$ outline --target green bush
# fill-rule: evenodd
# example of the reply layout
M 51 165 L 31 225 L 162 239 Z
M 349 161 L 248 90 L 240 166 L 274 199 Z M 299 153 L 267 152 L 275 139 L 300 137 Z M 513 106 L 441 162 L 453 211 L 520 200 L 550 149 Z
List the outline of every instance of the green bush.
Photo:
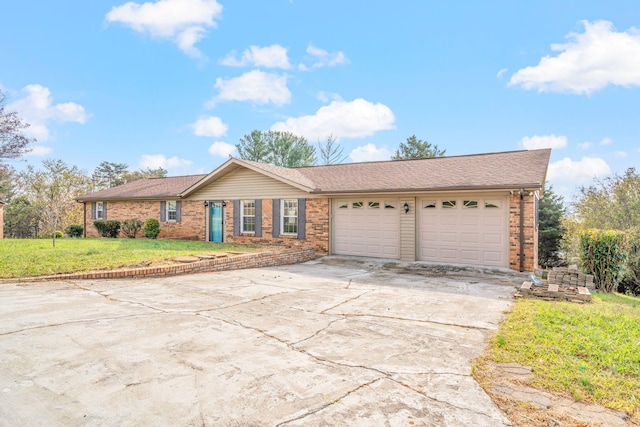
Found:
M 110 238 L 117 238 L 120 230 L 121 225 L 120 221 L 114 220 L 96 220 L 93 224 L 98 231 L 100 236 Z
M 610 292 L 617 290 L 618 284 L 625 270 L 625 264 L 627 259 L 626 240 L 624 232 L 613 230 L 605 230 L 589 229 L 580 233 L 579 241 L 581 264 L 586 273 L 593 274 L 597 289 L 606 292 Z
M 63 232 L 60 230 L 56 230 L 55 233 L 53 233 L 52 232 L 51 236 L 53 239 L 54 235 L 55 234 L 55 238 L 58 239 L 65 237 L 64 236 Z
M 70 224 L 65 230 L 66 234 L 70 237 L 73 238 L 82 237 L 83 233 L 83 226 L 78 224 Z
M 628 252 L 626 267 L 622 279 L 619 284 L 618 288 L 618 292 L 640 296 L 640 226 L 639 226 L 632 229 L 627 232 Z
M 143 222 L 137 218 L 135 219 L 128 219 L 123 221 L 122 226 L 122 230 L 125 235 L 129 238 L 136 238 L 136 235 L 139 233 L 143 226 Z
M 154 218 L 148 218 L 145 222 L 143 231 L 145 238 L 156 239 L 160 232 L 160 223 L 158 219 Z

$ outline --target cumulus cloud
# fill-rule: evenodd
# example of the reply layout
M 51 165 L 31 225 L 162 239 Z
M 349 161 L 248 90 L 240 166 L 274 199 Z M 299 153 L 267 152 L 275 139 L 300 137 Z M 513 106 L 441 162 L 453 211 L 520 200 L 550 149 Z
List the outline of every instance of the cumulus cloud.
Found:
M 589 181 L 596 177 L 603 177 L 611 172 L 609 165 L 603 159 L 595 157 L 583 157 L 580 161 L 575 161 L 568 157 L 566 157 L 561 160 L 550 163 L 548 170 L 548 180 L 554 181 L 570 182 L 576 184 L 584 183 Z
M 577 94 L 589 94 L 608 85 L 617 85 L 627 87 L 640 85 L 640 33 L 635 27 L 623 32 L 617 32 L 610 21 L 582 21 L 584 33 L 568 33 L 568 42 L 563 44 L 551 44 L 551 50 L 560 53 L 556 56 L 544 56 L 536 66 L 531 66 L 518 70 L 510 79 L 509 86 L 520 86 L 525 89 L 534 89 L 540 92 L 561 92 Z
M 567 143 L 567 136 L 557 136 L 552 134 L 550 135 L 535 135 L 531 137 L 523 137 L 520 142 L 521 146 L 528 150 L 532 149 L 536 149 L 549 148 L 556 149 L 566 147 Z
M 198 136 L 213 137 L 218 137 L 226 135 L 228 127 L 219 117 L 211 116 L 206 117 L 201 117 L 195 122 L 190 125 L 190 126 L 193 131 L 194 135 Z
M 239 58 L 235 50 L 220 61 L 222 65 L 238 67 L 250 66 L 270 68 L 276 68 L 287 69 L 291 68 L 287 54 L 287 49 L 278 44 L 262 47 L 256 46 L 251 46 L 243 52 Z
M 23 119 L 31 125 L 24 132 L 27 136 L 34 137 L 38 140 L 43 142 L 49 140 L 51 133 L 49 127 L 51 122 L 74 122 L 83 124 L 88 120 L 89 116 L 81 105 L 73 102 L 53 104 L 51 93 L 48 88 L 38 84 L 32 84 L 24 87 L 22 91 L 27 93 L 26 97 L 19 99 L 8 106 L 10 110 L 14 110 L 18 112 Z
M 335 100 L 317 110 L 315 114 L 292 118 L 274 124 L 270 129 L 277 131 L 289 131 L 297 135 L 304 136 L 310 141 L 323 140 L 330 134 L 339 139 L 344 137 L 349 138 L 360 138 L 369 136 L 380 130 L 394 129 L 395 116 L 389 107 L 380 103 L 375 104 L 366 100 L 359 98 L 352 101 Z
M 213 107 L 217 102 L 224 101 L 249 101 L 259 104 L 265 104 L 272 103 L 276 105 L 284 105 L 289 103 L 291 99 L 291 93 L 287 86 L 287 76 L 272 73 L 264 72 L 260 70 L 253 70 L 238 77 L 227 79 L 217 78 L 214 87 L 219 90 L 218 95 L 211 99 L 207 104 L 209 107 Z
M 371 161 L 390 160 L 392 153 L 384 147 L 378 148 L 374 144 L 370 143 L 363 146 L 360 146 L 352 150 L 349 155 L 350 159 L 354 162 L 364 162 Z
M 33 145 L 35 146 L 31 146 L 31 148 L 29 152 L 25 153 L 25 156 L 42 157 L 47 156 L 53 152 L 52 148 L 47 146 L 37 145 Z
M 183 167 L 190 166 L 193 162 L 189 160 L 179 158 L 175 156 L 168 158 L 162 154 L 157 154 L 153 155 L 149 154 L 145 154 L 141 156 L 139 163 L 139 167 L 142 169 L 156 169 L 161 167 L 168 170 Z
M 220 157 L 228 157 L 234 154 L 236 150 L 235 146 L 226 142 L 216 141 L 209 147 L 208 152 L 210 155 Z
M 154 37 L 170 39 L 185 53 L 189 56 L 199 58 L 203 54 L 194 46 L 207 34 L 207 28 L 216 27 L 215 19 L 220 17 L 223 7 L 215 0 L 160 0 L 155 2 L 146 2 L 141 4 L 133 2 L 128 2 L 120 6 L 114 6 L 106 16 L 107 22 L 116 22 L 127 26 L 140 33 L 147 33 Z
M 614 141 L 611 138 L 607 137 L 605 137 L 598 143 L 603 146 L 609 145 Z
M 312 57 L 314 62 L 309 66 L 301 63 L 298 68 L 302 71 L 311 71 L 309 70 L 325 67 L 333 67 L 338 65 L 347 64 L 349 60 L 342 51 L 331 53 L 323 49 L 318 48 L 312 45 L 308 45 L 306 52 Z

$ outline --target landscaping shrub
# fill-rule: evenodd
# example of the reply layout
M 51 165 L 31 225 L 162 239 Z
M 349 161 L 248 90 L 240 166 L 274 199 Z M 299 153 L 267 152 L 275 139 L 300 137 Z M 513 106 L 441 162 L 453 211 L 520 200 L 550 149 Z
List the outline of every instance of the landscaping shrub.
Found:
M 143 226 L 143 222 L 137 218 L 135 219 L 128 219 L 123 221 L 122 226 L 122 230 L 125 235 L 129 238 L 136 238 L 136 235 L 139 233 Z
M 158 219 L 154 218 L 148 218 L 145 222 L 143 231 L 145 238 L 156 239 L 160 232 L 160 223 Z
M 593 274 L 597 289 L 606 292 L 610 292 L 617 290 L 618 284 L 625 270 L 625 265 L 627 258 L 626 241 L 624 232 L 613 230 L 605 230 L 589 229 L 580 233 L 579 241 L 581 264 L 586 273 Z
M 98 220 L 94 221 L 95 228 L 99 231 L 100 236 L 104 237 L 113 238 L 117 238 L 121 227 L 120 221 L 114 220 Z
M 640 225 L 628 231 L 627 235 L 628 253 L 626 267 L 621 280 L 618 286 L 618 292 L 640 296 Z
M 68 236 L 72 238 L 82 237 L 83 233 L 83 226 L 78 224 L 72 224 L 67 227 L 65 231 Z

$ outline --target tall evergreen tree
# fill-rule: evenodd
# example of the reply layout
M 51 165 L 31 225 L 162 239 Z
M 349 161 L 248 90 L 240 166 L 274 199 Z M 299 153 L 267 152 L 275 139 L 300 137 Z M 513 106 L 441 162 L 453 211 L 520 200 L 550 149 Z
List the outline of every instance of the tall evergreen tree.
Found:
M 414 134 L 411 137 L 407 138 L 406 142 L 401 144 L 392 157 L 392 160 L 414 159 L 439 157 L 444 156 L 446 150 L 440 150 L 437 145 L 433 145 L 426 141 L 420 140 Z
M 560 256 L 560 249 L 561 243 L 565 230 L 561 220 L 565 214 L 565 209 L 563 197 L 554 193 L 552 185 L 544 190 L 543 197 L 540 199 L 538 208 L 539 226 L 538 237 L 539 235 L 538 248 L 538 252 L 539 264 L 544 268 L 548 268 L 562 265 L 566 262 Z

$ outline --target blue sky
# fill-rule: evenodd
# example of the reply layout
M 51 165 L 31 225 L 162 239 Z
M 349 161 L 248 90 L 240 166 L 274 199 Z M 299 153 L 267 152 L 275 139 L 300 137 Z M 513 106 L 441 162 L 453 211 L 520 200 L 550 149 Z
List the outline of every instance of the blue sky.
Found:
M 640 1 L 427 1 L 367 2 L 295 0 L 246 1 L 204 0 L 163 0 L 131 2 L 108 0 L 67 0 L 60 2 L 24 0 L 3 4 L 0 31 L 0 86 L 10 97 L 11 108 L 32 124 L 29 133 L 38 140 L 32 152 L 12 166 L 39 165 L 44 158 L 60 158 L 91 173 L 101 161 L 127 163 L 132 169 L 164 167 L 172 175 L 208 173 L 229 158 L 240 138 L 255 129 L 291 130 L 313 142 L 335 136 L 351 161 L 385 160 L 411 134 L 437 145 L 453 155 L 548 147 L 553 148 L 548 178 L 558 193 L 570 199 L 578 186 L 640 164 Z

